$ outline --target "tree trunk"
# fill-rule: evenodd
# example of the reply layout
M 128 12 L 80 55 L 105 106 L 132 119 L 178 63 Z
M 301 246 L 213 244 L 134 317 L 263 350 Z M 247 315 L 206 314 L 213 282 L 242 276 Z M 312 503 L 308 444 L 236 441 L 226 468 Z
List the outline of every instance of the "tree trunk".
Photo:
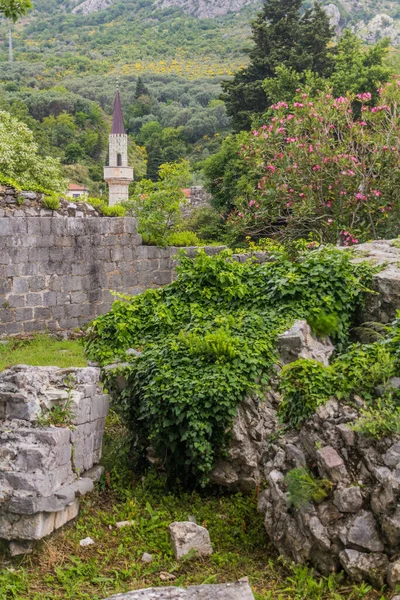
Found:
M 9 62 L 13 62 L 13 54 L 12 37 L 12 33 L 11 24 L 9 24 L 8 35 L 9 54 Z

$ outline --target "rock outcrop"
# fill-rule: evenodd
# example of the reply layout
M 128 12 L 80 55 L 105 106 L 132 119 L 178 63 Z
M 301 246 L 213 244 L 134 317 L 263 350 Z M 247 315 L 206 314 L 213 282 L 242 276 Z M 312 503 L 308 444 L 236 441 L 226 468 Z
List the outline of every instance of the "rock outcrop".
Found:
M 262 3 L 257 0 L 158 0 L 157 6 L 163 9 L 173 7 L 181 8 L 186 12 L 200 18 L 208 18 L 221 16 L 233 12 L 238 12 L 248 5 L 254 3 L 259 6 Z
M 360 318 L 361 322 L 377 322 L 386 324 L 392 322 L 400 308 L 400 239 L 395 240 L 382 240 L 366 243 L 353 247 L 354 257 L 354 261 L 359 262 L 364 261 L 368 261 L 375 265 L 379 265 L 383 268 L 373 276 L 372 289 L 378 293 L 368 295 L 366 306 Z
M 60 369 L 56 367 L 31 367 L 20 365 L 0 373 L 0 538 L 19 543 L 11 548 L 15 554 L 23 552 L 24 546 L 19 542 L 39 540 L 77 516 L 79 508 L 79 497 L 93 490 L 93 481 L 99 478 L 102 471 L 98 465 L 101 455 L 102 441 L 108 407 L 108 396 L 102 393 L 99 383 L 99 370 L 94 368 L 70 369 Z
M 82 3 L 81 3 L 72 10 L 72 13 L 77 14 L 86 15 L 106 9 L 113 4 L 113 0 L 86 0 Z

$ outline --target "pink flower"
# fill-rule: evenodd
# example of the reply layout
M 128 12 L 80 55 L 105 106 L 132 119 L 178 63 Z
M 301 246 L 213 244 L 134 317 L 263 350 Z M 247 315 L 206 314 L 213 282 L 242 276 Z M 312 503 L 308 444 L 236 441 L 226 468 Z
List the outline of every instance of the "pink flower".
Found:
M 313 171 L 317 171 L 321 169 L 320 165 L 316 164 L 318 165 L 316 165 L 313 167 Z
M 276 171 L 276 167 L 272 165 L 268 165 L 267 168 L 269 170 L 272 172 L 275 172 Z
M 253 136 L 255 137 L 259 136 L 259 132 L 256 130 L 253 131 Z
M 330 220 L 329 218 L 327 222 L 329 226 L 330 225 L 333 223 L 333 219 L 330 218 Z
M 372 193 L 375 197 L 379 197 L 382 196 L 382 192 L 378 190 L 373 190 Z

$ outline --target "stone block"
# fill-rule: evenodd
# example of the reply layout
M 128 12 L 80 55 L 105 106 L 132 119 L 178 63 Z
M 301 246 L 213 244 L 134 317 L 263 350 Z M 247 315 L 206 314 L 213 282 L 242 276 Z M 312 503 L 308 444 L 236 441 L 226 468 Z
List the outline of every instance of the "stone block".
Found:
M 18 277 L 14 277 L 12 283 L 12 289 L 14 294 L 24 294 L 28 292 L 29 290 L 29 280 L 26 278 Z
M 339 482 L 347 478 L 347 471 L 344 462 L 342 458 L 333 447 L 329 446 L 325 446 L 325 447 L 317 451 L 317 456 L 318 462 L 322 470 L 332 481 Z
M 177 522 L 170 524 L 168 529 L 170 538 L 175 556 L 178 560 L 188 555 L 191 551 L 195 551 L 195 554 L 199 556 L 208 556 L 212 554 L 213 550 L 211 543 L 209 532 L 203 527 L 191 522 Z
M 193 586 L 186 589 L 178 587 L 150 588 L 116 595 L 105 600 L 254 600 L 254 596 L 250 587 L 247 581 L 241 581 L 233 584 L 207 585 Z
M 360 488 L 356 486 L 352 486 L 347 488 L 336 490 L 334 494 L 334 503 L 338 510 L 345 513 L 354 513 L 359 511 L 362 507 L 363 503 L 363 499 L 362 494 Z
M 347 542 L 360 548 L 372 552 L 383 552 L 384 547 L 378 533 L 376 521 L 372 513 L 365 511 L 361 511 L 355 518 L 352 523 L 347 532 Z
M 9 294 L 7 297 L 7 304 L 12 308 L 20 308 L 25 306 L 25 301 L 26 303 L 27 296 L 23 294 Z

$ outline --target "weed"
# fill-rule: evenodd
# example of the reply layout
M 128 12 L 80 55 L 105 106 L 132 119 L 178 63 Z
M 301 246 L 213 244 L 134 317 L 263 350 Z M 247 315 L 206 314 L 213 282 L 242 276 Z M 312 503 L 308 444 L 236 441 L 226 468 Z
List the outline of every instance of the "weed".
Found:
M 300 467 L 301 468 L 296 468 L 288 472 L 284 480 L 289 494 L 289 502 L 296 508 L 300 508 L 312 500 L 315 502 L 322 502 L 327 496 L 332 485 L 330 481 L 325 479 L 321 480 L 314 477 L 306 468 Z

